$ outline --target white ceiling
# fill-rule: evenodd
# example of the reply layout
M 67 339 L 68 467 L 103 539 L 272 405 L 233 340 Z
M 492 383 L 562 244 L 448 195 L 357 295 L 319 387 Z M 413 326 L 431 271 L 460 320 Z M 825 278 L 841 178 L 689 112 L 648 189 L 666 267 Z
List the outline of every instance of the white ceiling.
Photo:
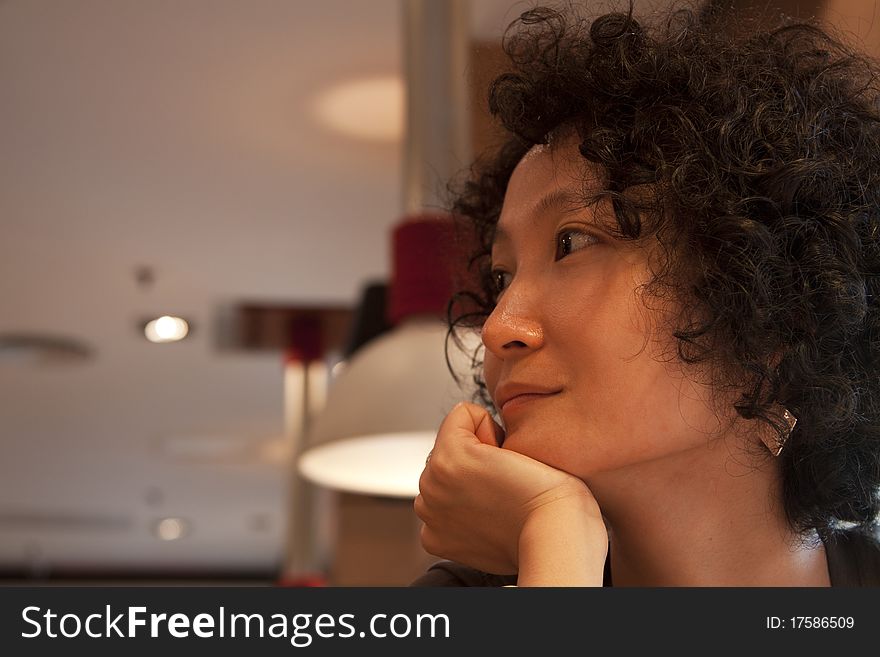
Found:
M 387 273 L 389 227 L 400 218 L 400 143 L 361 143 L 327 131 L 309 113 L 316 95 L 338 81 L 401 73 L 399 0 L 188 0 L 6 0 L 0 3 L 0 228 L 0 332 L 45 332 L 79 338 L 95 348 L 95 358 L 79 365 L 40 366 L 0 359 L 0 569 L 27 569 L 43 573 L 72 568 L 127 570 L 270 570 L 280 562 L 283 548 L 285 458 L 257 456 L 283 433 L 281 360 L 277 352 L 218 352 L 213 330 L 220 307 L 242 300 L 286 304 L 355 303 L 362 284 Z M 177 313 L 194 321 L 193 337 L 174 345 L 152 345 L 137 330 L 138 321 L 162 313 Z M 161 447 L 178 436 L 233 446 L 224 462 L 189 462 Z M 474 29 L 481 38 L 497 35 L 513 2 L 479 0 L 473 6 Z M 151 531 L 162 516 L 184 516 L 193 524 L 186 540 L 160 542 Z M 157 279 L 149 289 L 136 285 L 135 268 L 153 266 Z

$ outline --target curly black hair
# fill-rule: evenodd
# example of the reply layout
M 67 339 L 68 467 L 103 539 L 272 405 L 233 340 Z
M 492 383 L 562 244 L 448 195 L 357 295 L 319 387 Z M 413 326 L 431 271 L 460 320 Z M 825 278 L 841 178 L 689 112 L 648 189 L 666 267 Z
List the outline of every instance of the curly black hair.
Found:
M 661 241 L 668 256 L 649 287 L 655 295 L 672 294 L 694 310 L 670 328 L 681 362 L 710 364 L 714 385 L 740 392 L 734 409 L 741 418 L 764 421 L 784 439 L 788 429 L 778 410 L 784 406 L 799 419 L 780 456 L 784 508 L 790 525 L 803 536 L 815 529 L 824 537 L 844 527 L 873 533 L 880 510 L 880 116 L 877 65 L 815 22 L 788 21 L 736 31 L 692 9 L 679 9 L 647 28 L 634 18 L 630 9 L 589 20 L 570 8 L 529 10 L 510 26 L 503 42 L 511 69 L 493 81 L 489 95 L 490 112 L 503 124 L 510 138 L 500 149 L 479 161 L 459 189 L 451 210 L 477 231 L 479 247 L 470 264 L 480 283 L 460 291 L 450 309 L 451 334 L 460 326 L 480 326 L 493 309 L 495 292 L 489 267 L 491 245 L 508 181 L 518 162 L 533 145 L 550 143 L 562 130 L 577 137 L 580 154 L 603 178 L 584 201 L 611 200 L 617 239 L 638 240 L 650 236 Z M 481 400 L 491 408 L 491 401 L 477 373 Z

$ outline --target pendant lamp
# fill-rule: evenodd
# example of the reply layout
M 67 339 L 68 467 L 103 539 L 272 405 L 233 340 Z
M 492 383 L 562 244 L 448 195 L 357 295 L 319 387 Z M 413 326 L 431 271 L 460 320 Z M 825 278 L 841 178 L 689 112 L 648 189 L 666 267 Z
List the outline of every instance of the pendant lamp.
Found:
M 457 402 L 472 399 L 472 356 L 480 341 L 476 333 L 460 335 L 467 347 L 462 351 L 450 339 L 448 353 L 451 366 L 460 379 L 458 383 L 447 365 L 447 337 L 446 310 L 453 291 L 453 263 L 462 260 L 451 218 L 445 216 L 425 214 L 403 220 L 393 231 L 393 263 L 389 294 L 388 318 L 392 329 L 372 339 L 353 354 L 330 384 L 323 410 L 313 421 L 306 450 L 297 461 L 301 474 L 312 482 L 340 491 L 399 498 L 414 498 L 418 493 L 418 480 L 442 419 Z

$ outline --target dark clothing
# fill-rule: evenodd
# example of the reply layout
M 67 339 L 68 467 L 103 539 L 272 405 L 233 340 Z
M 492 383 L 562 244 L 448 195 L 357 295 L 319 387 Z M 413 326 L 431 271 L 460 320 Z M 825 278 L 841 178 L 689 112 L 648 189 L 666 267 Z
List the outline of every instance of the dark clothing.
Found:
M 832 586 L 845 587 L 873 587 L 880 586 L 880 543 L 876 537 L 854 532 L 843 532 L 824 539 L 830 577 Z
M 822 538 L 825 547 L 831 587 L 869 587 L 880 586 L 880 542 L 874 537 L 851 531 L 838 533 Z M 413 582 L 411 586 L 429 587 L 438 586 L 469 586 L 496 587 L 516 584 L 517 575 L 493 575 L 450 561 L 440 561 L 432 566 L 421 576 Z M 605 563 L 603 586 L 612 586 L 610 561 L 610 556 Z

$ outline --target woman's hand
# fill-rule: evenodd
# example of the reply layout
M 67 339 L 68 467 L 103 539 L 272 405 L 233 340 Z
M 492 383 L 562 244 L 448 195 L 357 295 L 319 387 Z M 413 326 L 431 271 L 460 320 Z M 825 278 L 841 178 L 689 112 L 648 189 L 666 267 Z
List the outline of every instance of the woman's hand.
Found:
M 422 544 L 429 553 L 496 574 L 511 574 L 520 571 L 521 550 L 530 551 L 529 562 L 560 557 L 562 563 L 581 556 L 592 561 L 589 565 L 593 574 L 597 560 L 600 577 L 607 547 L 607 535 L 598 505 L 582 480 L 516 452 L 500 448 L 503 432 L 485 409 L 474 404 L 459 403 L 447 416 L 439 429 L 434 448 L 419 481 L 420 493 L 414 504 L 415 511 L 424 524 L 421 531 Z M 557 536 L 556 531 L 568 532 L 566 537 Z M 568 550 L 567 554 L 553 554 L 560 549 Z

